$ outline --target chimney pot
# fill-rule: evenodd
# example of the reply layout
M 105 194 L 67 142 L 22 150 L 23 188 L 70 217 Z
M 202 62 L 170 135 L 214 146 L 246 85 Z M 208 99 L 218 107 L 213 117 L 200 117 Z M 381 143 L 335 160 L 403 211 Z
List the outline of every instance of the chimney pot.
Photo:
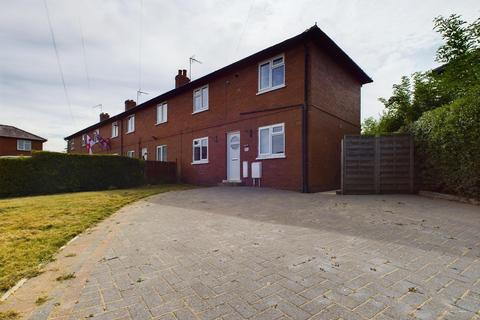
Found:
M 175 77 L 175 88 L 177 88 L 190 82 L 190 80 L 187 76 L 187 74 L 186 69 L 181 70 L 180 68 L 178 71 L 178 73 Z
M 135 107 L 136 106 L 136 102 L 134 100 L 128 99 L 130 100 L 125 100 L 125 111 L 126 111 Z
M 107 113 L 102 113 L 104 112 L 100 113 L 100 122 L 104 121 L 108 119 L 109 119 L 109 114 Z

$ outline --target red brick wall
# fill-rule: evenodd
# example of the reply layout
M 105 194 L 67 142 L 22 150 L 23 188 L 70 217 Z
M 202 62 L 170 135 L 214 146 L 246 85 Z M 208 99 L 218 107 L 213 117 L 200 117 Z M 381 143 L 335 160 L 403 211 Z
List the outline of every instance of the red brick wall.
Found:
M 27 155 L 31 155 L 31 151 L 21 151 L 17 150 L 17 140 L 16 138 L 12 138 L 0 137 L 0 156 L 5 156 L 7 155 L 12 156 Z M 42 142 L 38 141 L 32 141 L 32 150 L 42 150 L 43 144 Z
M 209 111 L 193 114 L 193 89 L 179 94 L 168 100 L 168 123 L 156 125 L 156 104 L 135 112 L 135 133 L 126 134 L 127 122 L 126 118 L 122 120 L 120 129 L 123 134 L 123 153 L 120 147 L 121 136 L 111 140 L 112 149 L 108 151 L 101 149 L 99 145 L 94 147 L 94 153 L 115 153 L 125 155 L 128 150 L 135 150 L 135 156 L 139 157 L 143 146 L 148 149 L 148 160 L 155 160 L 157 145 L 168 145 L 168 161 L 177 161 L 178 176 L 185 182 L 189 183 L 214 185 L 226 179 L 226 133 L 240 130 L 241 140 L 241 161 L 249 161 L 249 177 L 251 161 L 256 161 L 258 140 L 258 127 L 285 122 L 286 149 L 286 158 L 262 160 L 262 186 L 298 190 L 302 190 L 302 118 L 300 105 L 304 103 L 304 47 L 301 45 L 285 51 L 285 88 L 257 95 L 258 87 L 258 63 L 254 63 L 218 77 L 209 83 Z M 360 94 L 361 84 L 347 69 L 314 45 L 310 43 L 310 76 L 308 126 L 308 177 L 310 191 L 320 191 L 338 188 L 340 183 L 340 141 L 344 134 L 356 133 L 360 132 Z M 209 164 L 192 164 L 192 139 L 209 136 Z M 274 111 L 253 113 L 244 116 L 240 113 L 264 110 L 268 108 L 297 105 L 297 107 Z M 81 136 L 76 136 L 75 141 L 75 150 L 69 152 L 86 152 L 86 148 L 81 146 Z M 103 138 L 111 136 L 111 122 L 99 129 Z M 252 179 L 242 179 L 246 185 L 252 185 Z M 244 145 L 249 145 L 249 151 L 244 151 Z
M 249 165 L 257 156 L 258 127 L 278 123 L 285 123 L 286 147 L 286 158 L 263 160 L 262 177 L 262 186 L 267 186 L 301 191 L 301 113 L 299 107 L 278 111 L 264 112 L 246 115 L 240 113 L 262 110 L 268 108 L 302 104 L 303 100 L 304 77 L 303 48 L 299 47 L 285 51 L 285 88 L 257 95 L 258 87 L 258 64 L 252 64 L 219 77 L 209 83 L 209 111 L 193 114 L 193 90 L 182 93 L 168 100 L 168 123 L 156 125 L 156 106 L 152 105 L 135 113 L 135 133 L 125 134 L 127 126 L 126 119 L 122 120 L 123 142 L 123 155 L 129 150 L 134 150 L 137 158 L 140 154 L 141 148 L 146 147 L 148 151 L 148 160 L 155 160 L 156 145 L 168 145 L 168 161 L 178 161 L 177 169 L 183 181 L 190 183 L 209 184 L 217 184 L 226 178 L 226 133 L 233 131 L 240 131 L 241 139 L 241 161 L 249 161 Z M 192 139 L 209 136 L 209 164 L 192 164 Z M 111 150 L 102 150 L 99 145 L 94 145 L 94 153 L 120 153 L 120 137 L 111 140 Z M 75 149 L 68 152 L 86 152 L 86 148 L 81 146 L 81 136 L 75 136 Z M 111 136 L 111 123 L 100 128 L 100 135 L 104 138 Z M 243 181 L 250 186 L 253 181 L 249 178 Z M 243 148 L 247 143 L 250 147 L 248 152 Z M 93 131 L 88 134 L 93 138 Z
M 341 140 L 344 134 L 360 134 L 360 98 L 361 84 L 351 73 L 314 45 L 310 45 L 310 89 L 308 133 L 308 149 L 309 153 L 308 160 L 309 188 L 311 192 L 322 191 L 340 188 L 340 168 Z

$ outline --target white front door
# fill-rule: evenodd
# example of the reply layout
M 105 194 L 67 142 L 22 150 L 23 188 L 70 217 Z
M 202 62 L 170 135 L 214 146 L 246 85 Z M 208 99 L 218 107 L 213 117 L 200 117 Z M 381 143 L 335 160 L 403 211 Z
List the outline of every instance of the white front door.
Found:
M 142 148 L 141 153 L 141 155 L 143 160 L 147 160 L 148 155 L 147 148 Z
M 227 181 L 240 181 L 240 134 L 239 132 L 227 133 Z

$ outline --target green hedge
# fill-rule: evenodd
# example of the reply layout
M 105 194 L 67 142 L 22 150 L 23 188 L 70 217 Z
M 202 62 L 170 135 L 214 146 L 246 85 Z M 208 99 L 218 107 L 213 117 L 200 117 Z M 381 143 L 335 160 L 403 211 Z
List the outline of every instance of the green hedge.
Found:
M 474 93 L 457 100 L 450 104 L 425 113 L 411 127 L 415 137 L 417 175 L 422 186 L 432 190 L 457 194 L 463 196 L 480 199 L 480 90 L 474 91 Z
M 138 159 L 108 155 L 82 155 L 48 152 L 33 152 L 32 157 L 8 158 L 0 158 L 0 197 L 37 194 L 47 194 L 78 191 L 97 190 L 138 186 L 144 183 L 144 162 Z

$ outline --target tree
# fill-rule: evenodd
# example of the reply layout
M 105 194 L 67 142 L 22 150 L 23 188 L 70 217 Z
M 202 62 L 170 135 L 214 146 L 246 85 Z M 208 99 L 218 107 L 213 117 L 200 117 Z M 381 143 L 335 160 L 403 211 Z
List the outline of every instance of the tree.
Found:
M 373 134 L 379 134 L 406 131 L 423 113 L 451 103 L 460 98 L 480 88 L 480 18 L 470 24 L 463 20 L 457 14 L 446 17 L 440 16 L 434 19 L 434 29 L 442 35 L 443 43 L 437 51 L 436 60 L 446 63 L 439 68 L 424 72 L 417 72 L 409 77 L 403 76 L 399 84 L 393 85 L 393 92 L 390 98 L 379 98 L 386 108 L 377 122 L 370 117 L 362 126 L 363 131 Z
M 479 47 L 480 43 L 480 19 L 467 26 L 467 22 L 461 19 L 459 15 L 453 14 L 446 18 L 440 15 L 434 19 L 434 30 L 440 33 L 444 41 L 444 43 L 437 51 L 436 61 L 447 63 L 460 57 L 471 51 L 471 50 Z

